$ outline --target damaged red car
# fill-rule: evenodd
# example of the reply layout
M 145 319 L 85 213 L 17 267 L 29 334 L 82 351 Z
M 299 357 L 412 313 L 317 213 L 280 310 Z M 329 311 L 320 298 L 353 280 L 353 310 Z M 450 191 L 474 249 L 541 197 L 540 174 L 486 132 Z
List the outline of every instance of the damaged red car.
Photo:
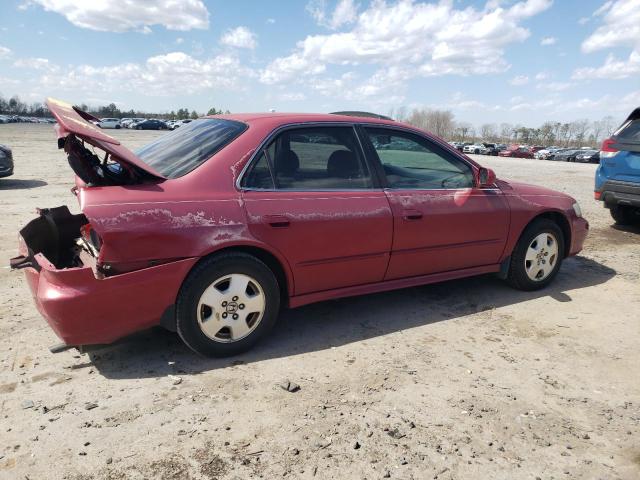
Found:
M 37 307 L 63 342 L 53 350 L 110 342 L 157 324 L 176 331 L 189 347 L 204 355 L 220 356 L 236 354 L 254 345 L 275 323 L 281 308 L 494 272 L 520 290 L 540 289 L 553 280 L 564 258 L 580 252 L 589 227 L 575 199 L 544 188 L 502 180 L 438 138 L 419 129 L 383 118 L 332 114 L 238 114 L 202 118 L 162 136 L 134 153 L 90 123 L 92 116 L 68 104 L 50 99 L 47 104 L 57 120 L 58 147 L 63 149 L 76 176 L 73 190 L 82 213 L 72 214 L 66 206 L 39 210 L 39 215 L 20 231 L 19 256 L 11 260 L 12 268 L 24 270 Z

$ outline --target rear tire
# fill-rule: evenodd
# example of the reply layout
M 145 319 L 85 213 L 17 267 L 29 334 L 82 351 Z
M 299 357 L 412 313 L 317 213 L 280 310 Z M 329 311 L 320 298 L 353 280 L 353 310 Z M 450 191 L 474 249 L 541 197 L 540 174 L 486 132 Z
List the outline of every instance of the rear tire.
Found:
M 640 221 L 640 215 L 638 212 L 640 209 L 636 209 L 630 206 L 615 205 L 609 209 L 610 213 L 616 224 L 621 225 L 629 225 Z
M 534 221 L 523 232 L 512 254 L 506 281 L 513 287 L 520 290 L 531 291 L 544 288 L 554 279 L 558 272 L 564 256 L 564 237 L 561 229 L 556 223 L 548 219 L 542 218 Z
M 250 349 L 273 327 L 277 320 L 280 306 L 280 290 L 275 275 L 263 262 L 252 256 L 244 253 L 227 253 L 207 258 L 195 267 L 181 287 L 176 307 L 176 320 L 177 332 L 186 345 L 194 351 L 204 356 L 213 357 L 222 357 L 235 355 Z

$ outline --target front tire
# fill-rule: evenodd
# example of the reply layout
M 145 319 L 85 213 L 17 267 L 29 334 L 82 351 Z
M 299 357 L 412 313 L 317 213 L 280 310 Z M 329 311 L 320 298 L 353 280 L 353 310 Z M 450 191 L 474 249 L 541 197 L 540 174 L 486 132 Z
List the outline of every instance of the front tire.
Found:
M 228 253 L 207 258 L 195 267 L 183 284 L 179 293 L 176 310 L 176 322 L 178 334 L 187 346 L 201 355 L 212 357 L 223 357 L 239 354 L 253 347 L 276 323 L 280 306 L 280 291 L 276 277 L 268 267 L 258 259 L 245 253 Z
M 523 232 L 512 254 L 507 280 L 510 285 L 518 290 L 531 291 L 541 289 L 545 287 L 554 279 L 558 272 L 563 259 L 564 245 L 564 236 L 559 226 L 553 221 L 541 218 L 530 224 Z

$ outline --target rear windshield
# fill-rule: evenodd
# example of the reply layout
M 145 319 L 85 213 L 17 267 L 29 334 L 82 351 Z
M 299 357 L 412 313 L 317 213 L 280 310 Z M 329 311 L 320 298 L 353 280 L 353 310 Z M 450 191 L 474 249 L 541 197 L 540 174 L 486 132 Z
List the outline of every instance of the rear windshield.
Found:
M 246 125 L 236 121 L 221 119 L 200 119 L 189 122 L 182 127 L 169 133 L 163 135 L 153 142 L 135 152 L 140 159 L 168 178 L 176 178 L 186 174 L 199 166 L 232 141 L 246 129 Z
M 628 122 L 623 125 L 618 131 L 614 133 L 618 140 L 627 143 L 633 143 L 640 142 L 640 119 L 636 119 Z

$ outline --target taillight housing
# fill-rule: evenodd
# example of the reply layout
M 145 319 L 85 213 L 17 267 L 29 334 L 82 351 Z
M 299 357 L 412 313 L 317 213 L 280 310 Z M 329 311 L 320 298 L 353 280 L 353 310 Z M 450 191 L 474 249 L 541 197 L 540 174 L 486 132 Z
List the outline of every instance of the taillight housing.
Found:
M 95 257 L 99 253 L 102 245 L 102 241 L 100 237 L 90 224 L 85 224 L 80 228 L 80 232 L 82 237 L 94 250 Z
M 603 158 L 610 158 L 615 156 L 620 151 L 612 146 L 617 142 L 613 138 L 609 138 L 604 140 L 601 146 L 600 157 Z

